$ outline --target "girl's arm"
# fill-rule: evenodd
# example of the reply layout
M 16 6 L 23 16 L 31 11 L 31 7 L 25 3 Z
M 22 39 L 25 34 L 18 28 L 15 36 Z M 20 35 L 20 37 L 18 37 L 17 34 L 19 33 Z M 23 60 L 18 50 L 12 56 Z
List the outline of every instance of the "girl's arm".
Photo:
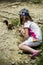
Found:
M 28 32 L 28 28 L 24 28 L 24 32 L 23 37 L 24 35 L 24 40 L 28 39 L 29 36 Z

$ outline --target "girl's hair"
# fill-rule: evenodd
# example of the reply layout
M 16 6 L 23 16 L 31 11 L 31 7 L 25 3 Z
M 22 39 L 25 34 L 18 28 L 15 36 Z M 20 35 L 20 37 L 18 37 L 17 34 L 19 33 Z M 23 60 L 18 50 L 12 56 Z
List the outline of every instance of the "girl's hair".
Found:
M 23 24 L 23 17 L 22 19 L 20 14 L 20 24 Z
M 33 21 L 33 20 L 30 15 L 26 16 L 25 17 L 25 21 L 29 21 L 27 20 L 32 21 Z M 20 15 L 20 24 L 23 24 L 23 17 L 22 19 Z

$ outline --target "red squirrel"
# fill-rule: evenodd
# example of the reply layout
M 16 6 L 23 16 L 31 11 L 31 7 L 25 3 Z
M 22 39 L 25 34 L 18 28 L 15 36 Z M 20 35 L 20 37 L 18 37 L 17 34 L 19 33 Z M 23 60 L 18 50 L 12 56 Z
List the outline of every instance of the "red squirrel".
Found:
M 14 27 L 15 26 L 11 23 L 9 24 L 7 20 L 2 21 L 7 25 L 8 29 L 12 30 Z

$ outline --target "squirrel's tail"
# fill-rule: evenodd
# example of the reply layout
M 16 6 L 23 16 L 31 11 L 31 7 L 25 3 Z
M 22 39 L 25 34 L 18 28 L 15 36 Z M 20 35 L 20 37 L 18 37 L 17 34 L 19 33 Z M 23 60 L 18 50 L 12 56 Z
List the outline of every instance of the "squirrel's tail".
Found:
M 6 20 L 2 21 L 8 26 L 8 21 Z

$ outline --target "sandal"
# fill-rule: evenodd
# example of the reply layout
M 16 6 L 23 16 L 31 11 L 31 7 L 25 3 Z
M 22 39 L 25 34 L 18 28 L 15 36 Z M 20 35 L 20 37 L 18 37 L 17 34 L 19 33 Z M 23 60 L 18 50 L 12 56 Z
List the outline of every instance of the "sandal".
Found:
M 41 53 L 39 52 L 34 52 L 31 56 L 31 58 L 35 58 L 34 57 L 39 55 Z

